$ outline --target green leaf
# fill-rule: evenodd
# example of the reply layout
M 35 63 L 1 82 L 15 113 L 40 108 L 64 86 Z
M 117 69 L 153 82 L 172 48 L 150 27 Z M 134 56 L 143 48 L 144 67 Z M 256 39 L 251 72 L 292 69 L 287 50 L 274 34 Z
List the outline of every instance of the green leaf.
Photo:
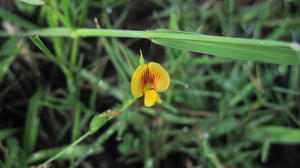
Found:
M 103 114 L 99 114 L 95 116 L 92 120 L 90 124 L 89 131 L 90 136 L 92 134 L 93 134 L 103 126 L 109 119 L 109 117 L 107 115 Z
M 232 107 L 236 106 L 238 103 L 244 100 L 245 100 L 245 99 L 251 92 L 252 91 L 254 90 L 254 86 L 253 83 L 249 83 L 243 87 L 240 91 L 240 93 L 235 96 L 229 101 L 229 105 Z
M 9 128 L 8 129 L 4 129 L 0 130 L 0 142 L 4 139 L 14 134 L 17 130 L 18 129 Z
M 44 53 L 52 60 L 54 61 L 56 60 L 54 54 L 52 53 L 51 52 L 42 41 L 38 36 L 34 36 L 30 38 L 35 45 Z
M 264 40 L 240 38 L 225 37 L 219 36 L 213 36 L 187 32 L 160 29 L 153 31 L 138 31 L 128 30 L 106 29 L 74 29 L 74 30 L 63 28 L 57 28 L 53 29 L 43 29 L 32 32 L 25 33 L 24 35 L 31 34 L 33 33 L 42 36 L 55 36 L 78 37 L 84 36 L 85 37 L 115 37 L 138 38 L 146 38 L 157 44 L 169 47 L 190 51 L 237 59 L 257 61 L 288 65 L 300 65 L 300 45 L 296 42 L 291 43 L 279 41 Z M 108 48 L 107 44 L 105 48 Z
M 3 77 L 8 70 L 10 66 L 14 61 L 17 57 L 18 56 L 18 52 L 20 49 L 21 48 L 17 48 L 17 43 L 19 39 L 17 38 L 12 38 L 8 40 L 3 44 L 3 47 L 1 47 L 0 54 L 0 81 L 1 81 Z
M 215 159 L 216 157 L 216 155 L 212 148 L 211 148 L 207 139 L 203 139 L 202 142 L 203 152 L 206 157 Z
M 26 20 L 17 15 L 11 13 L 5 9 L 1 7 L 0 8 L 0 18 L 4 19 L 5 20 L 11 21 L 13 23 L 18 25 L 22 28 L 29 30 L 35 29 L 37 26 Z
M 39 89 L 32 98 L 30 102 L 26 117 L 24 133 L 23 140 L 23 142 L 25 153 L 29 154 L 30 153 L 33 151 L 36 144 L 36 142 L 38 134 L 39 124 L 39 120 L 38 113 L 40 106 L 39 102 L 42 100 L 43 92 L 43 91 Z
M 250 140 L 261 143 L 269 142 L 272 143 L 291 144 L 299 144 L 300 142 L 300 129 L 286 127 L 280 126 L 262 126 L 264 127 L 253 128 L 255 129 L 250 129 L 246 131 L 245 137 Z
M 175 31 L 163 30 L 157 30 L 158 35 L 156 34 L 152 41 L 157 44 L 169 47 L 180 49 L 208 54 L 225 57 L 238 59 L 258 61 L 272 63 L 294 65 L 300 65 L 300 61 L 296 54 L 299 52 L 295 47 L 294 48 L 295 44 L 275 41 L 234 38 L 224 37 L 210 36 L 193 33 Z
M 266 162 L 269 154 L 270 144 L 268 141 L 264 142 L 263 145 L 261 155 L 261 160 L 263 163 Z
M 19 38 L 13 37 L 8 40 L 6 41 L 5 42 L 2 46 L 0 52 L 0 59 L 2 56 L 6 56 L 16 52 L 17 45 L 19 41 Z
M 66 22 L 68 25 L 68 27 L 72 27 L 73 21 L 73 14 L 72 12 L 70 0 L 62 0 L 62 6 L 64 13 L 65 20 L 68 22 Z
M 237 125 L 237 121 L 233 118 L 228 118 L 217 122 L 214 128 L 213 132 L 211 136 L 217 136 L 224 135 L 230 132 L 235 130 L 236 129 L 238 124 Z

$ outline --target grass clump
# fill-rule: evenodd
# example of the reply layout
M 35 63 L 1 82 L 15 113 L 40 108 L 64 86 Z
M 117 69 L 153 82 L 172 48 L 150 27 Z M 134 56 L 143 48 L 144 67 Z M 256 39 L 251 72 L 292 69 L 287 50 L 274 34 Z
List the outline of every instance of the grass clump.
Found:
M 219 168 L 232 167 L 296 167 L 300 141 L 299 100 L 300 91 L 299 72 L 299 29 L 300 5 L 298 1 L 234 1 L 230 0 L 220 1 L 208 0 L 204 1 L 182 0 L 166 1 L 162 0 L 146 1 L 113 0 L 103 1 L 84 0 L 80 1 L 62 0 L 17 0 L 1 4 L 0 11 L 2 26 L 0 33 L 2 39 L 0 49 L 0 110 L 1 118 L 0 143 L 1 167 L 22 167 L 51 165 L 57 167 L 100 167 L 104 165 L 108 167 L 215 167 Z M 157 62 L 163 65 L 170 75 L 170 87 L 161 98 L 163 103 L 149 108 L 143 106 L 143 102 L 132 97 L 130 90 L 131 75 L 139 64 L 139 56 L 142 49 L 145 62 Z

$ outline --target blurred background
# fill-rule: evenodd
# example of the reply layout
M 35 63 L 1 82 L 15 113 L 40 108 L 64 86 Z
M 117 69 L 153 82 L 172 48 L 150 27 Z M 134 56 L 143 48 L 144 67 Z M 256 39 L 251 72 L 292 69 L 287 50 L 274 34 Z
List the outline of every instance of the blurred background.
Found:
M 156 45 L 145 39 L 113 38 L 95 38 L 40 37 L 46 47 L 60 62 L 54 61 L 40 50 L 28 37 L 15 36 L 35 29 L 56 27 L 121 29 L 138 30 L 153 30 L 161 28 L 201 33 L 211 35 L 299 42 L 300 34 L 300 1 L 296 0 L 223 0 L 45 0 L 1 0 L 0 17 L 1 21 L 0 62 L 0 167 L 6 168 L 35 166 L 52 157 L 87 131 L 92 117 L 109 109 L 118 110 L 121 104 L 131 98 L 130 87 L 131 75 L 139 63 L 139 50 L 142 50 L 146 61 L 157 61 L 166 68 L 171 78 L 171 85 L 168 91 L 160 95 L 163 103 L 150 108 L 143 107 L 143 100 L 139 99 L 124 112 L 107 123 L 95 134 L 88 137 L 73 149 L 68 151 L 47 167 L 122 168 L 131 167 L 194 168 L 230 168 L 241 167 L 245 168 L 264 167 L 278 168 L 282 167 L 291 168 L 299 167 L 300 163 L 300 70 L 298 66 L 280 65 L 231 59 L 173 49 Z

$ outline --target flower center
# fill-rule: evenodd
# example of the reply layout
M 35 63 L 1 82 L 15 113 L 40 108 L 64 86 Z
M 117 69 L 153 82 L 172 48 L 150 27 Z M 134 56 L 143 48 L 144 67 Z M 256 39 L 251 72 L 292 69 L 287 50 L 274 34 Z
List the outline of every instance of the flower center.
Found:
M 144 89 L 142 89 L 144 93 L 149 90 L 156 90 L 155 87 L 156 89 L 155 84 L 156 83 L 155 80 L 156 82 L 155 78 L 156 80 L 155 74 L 151 73 L 152 72 L 148 69 L 150 68 L 147 68 L 146 71 L 142 77 L 142 88 Z

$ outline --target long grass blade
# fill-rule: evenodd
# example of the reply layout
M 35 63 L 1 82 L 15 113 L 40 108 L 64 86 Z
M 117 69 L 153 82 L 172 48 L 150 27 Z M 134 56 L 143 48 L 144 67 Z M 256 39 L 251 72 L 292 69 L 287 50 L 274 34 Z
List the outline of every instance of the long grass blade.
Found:
M 264 126 L 260 127 L 246 131 L 246 138 L 256 142 L 263 143 L 268 142 L 272 143 L 291 144 L 299 144 L 300 142 L 300 130 L 295 128 L 291 128 L 280 126 Z
M 300 44 L 292 42 L 293 43 L 278 41 L 251 39 L 216 36 L 212 36 L 188 32 L 158 29 L 153 31 L 136 31 L 128 30 L 106 29 L 73 29 L 75 30 L 64 28 L 56 28 L 52 29 L 44 29 L 33 32 L 29 32 L 22 35 L 29 35 L 36 34 L 42 36 L 55 36 L 78 37 L 113 37 L 136 38 L 147 38 L 151 40 L 155 43 L 161 45 L 174 48 L 190 51 L 237 59 L 257 61 L 279 64 L 292 65 L 300 65 Z
M 42 98 L 43 94 L 43 92 L 42 90 L 38 90 L 33 97 L 30 102 L 26 118 L 24 134 L 23 138 L 23 142 L 25 153 L 29 154 L 30 153 L 32 152 L 36 144 L 39 128 L 39 122 L 38 113 L 40 106 L 40 104 L 39 103 Z
M 178 32 L 174 32 L 174 36 L 179 35 L 181 37 L 172 39 L 170 38 L 153 38 L 152 41 L 157 44 L 169 47 L 208 54 L 225 57 L 245 60 L 249 60 L 280 64 L 296 65 L 300 65 L 300 60 L 297 56 L 297 52 L 292 48 L 288 46 L 290 43 L 281 43 L 274 41 L 258 40 L 244 39 L 223 37 L 206 36 L 194 34 L 194 35 Z M 171 35 L 172 33 L 167 34 Z

